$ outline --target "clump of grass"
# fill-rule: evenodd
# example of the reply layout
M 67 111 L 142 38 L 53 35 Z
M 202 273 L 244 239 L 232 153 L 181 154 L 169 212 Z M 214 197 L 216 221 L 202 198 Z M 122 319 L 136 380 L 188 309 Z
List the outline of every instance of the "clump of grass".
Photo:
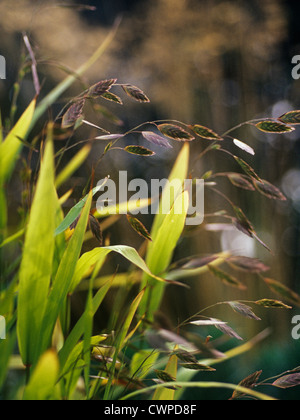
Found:
M 205 333 L 204 327 L 216 328 L 219 333 L 239 341 L 244 340 L 226 321 L 203 315 L 217 306 L 225 305 L 233 310 L 236 314 L 259 322 L 260 318 L 255 313 L 256 307 L 290 310 L 289 303 L 300 307 L 300 297 L 280 282 L 265 277 L 270 268 L 256 259 L 232 256 L 229 252 L 215 253 L 204 258 L 192 256 L 172 264 L 174 252 L 184 231 L 191 192 L 184 190 L 184 181 L 190 174 L 189 161 L 194 142 L 203 143 L 203 152 L 194 160 L 202 159 L 209 153 L 225 153 L 237 166 L 237 173 L 214 173 L 210 171 L 205 174 L 205 187 L 223 198 L 231 207 L 232 213 L 217 211 L 213 216 L 218 216 L 269 249 L 259 237 L 244 211 L 218 189 L 217 178 L 226 178 L 236 187 L 259 193 L 273 200 L 285 200 L 284 195 L 274 186 L 259 176 L 249 164 L 226 148 L 228 138 L 245 153 L 255 154 L 252 148 L 230 135 L 244 124 L 268 133 L 285 134 L 293 131 L 299 122 L 299 111 L 289 112 L 278 118 L 249 121 L 221 134 L 199 123 L 192 125 L 177 121 L 148 121 L 124 133 L 112 133 L 92 123 L 83 115 L 86 103 L 96 106 L 98 100 L 114 102 L 117 106 L 124 104 L 121 93 L 143 105 L 151 100 L 140 88 L 127 83 L 118 84 L 116 79 L 102 80 L 80 93 L 67 104 L 54 121 L 48 121 L 47 128 L 39 137 L 29 142 L 31 130 L 42 115 L 75 80 L 75 76 L 70 76 L 39 102 L 37 95 L 5 137 L 0 131 L 0 251 L 20 240 L 21 250 L 19 258 L 2 269 L 0 304 L 0 314 L 5 317 L 7 325 L 7 339 L 0 342 L 0 386 L 5 387 L 6 376 L 12 368 L 20 365 L 26 374 L 25 389 L 14 389 L 14 398 L 33 399 L 130 399 L 139 396 L 156 399 L 178 399 L 185 388 L 223 388 L 233 390 L 232 400 L 246 396 L 261 399 L 272 399 L 254 389 L 270 381 L 274 387 L 288 388 L 299 384 L 299 369 L 281 374 L 270 380 L 259 381 L 263 372 L 255 372 L 237 385 L 222 383 L 192 381 L 197 372 L 214 372 L 220 363 L 250 350 L 265 337 L 265 333 L 222 354 Z M 107 141 L 97 164 L 116 149 L 135 155 L 137 159 L 150 159 L 155 154 L 150 147 L 154 144 L 166 149 L 172 148 L 174 142 L 180 142 L 182 146 L 168 180 L 181 180 L 181 185 L 173 196 L 169 214 L 157 213 L 150 231 L 136 218 L 128 214 L 127 219 L 130 225 L 145 241 L 143 258 L 134 248 L 122 245 L 111 246 L 103 241 L 103 229 L 119 220 L 116 216 L 106 217 L 92 208 L 92 201 L 99 188 L 94 186 L 94 175 L 82 186 L 83 198 L 65 215 L 61 207 L 72 191 L 60 197 L 60 188 L 87 159 L 94 141 Z M 161 306 L 163 295 L 169 284 L 188 287 L 188 279 L 209 272 L 229 288 L 247 290 L 241 271 L 257 276 L 285 301 L 261 297 L 254 301 L 236 301 L 218 302 L 208 308 L 203 308 L 194 316 L 180 323 L 175 330 L 156 328 L 155 313 Z M 25 146 L 31 153 L 38 153 L 41 162 L 36 182 L 29 189 L 33 199 L 18 231 L 8 235 L 7 201 L 6 188 Z M 81 145 L 82 141 L 71 145 L 70 140 L 82 124 L 100 129 L 101 135 L 86 142 L 68 164 L 57 175 L 55 168 L 69 148 Z M 120 289 L 107 330 L 93 336 L 93 320 L 112 286 Z M 105 277 L 100 274 L 108 255 L 114 252 L 131 262 L 132 268 L 128 273 L 115 272 Z M 70 298 L 79 288 L 87 290 L 86 306 L 74 326 L 70 321 Z M 80 76 L 103 54 L 115 32 L 115 28 L 94 56 L 75 73 Z M 124 147 L 120 146 L 120 140 L 135 133 L 149 142 L 149 148 L 135 144 Z M 140 290 L 122 314 L 118 312 L 130 287 L 138 284 Z M 83 253 L 83 245 L 87 237 L 88 227 L 97 240 L 97 247 Z M 33 53 L 26 36 L 26 45 L 30 50 L 35 86 L 39 95 L 40 90 Z M 66 140 L 60 150 L 54 152 L 54 144 L 57 138 Z M 169 195 L 164 190 L 160 199 L 160 209 Z M 179 203 L 185 203 L 180 214 L 175 211 Z M 119 208 L 130 208 L 130 203 L 120 203 Z M 236 271 L 235 277 L 228 272 L 227 266 Z M 148 207 L 149 199 L 142 204 Z M 13 353 L 17 343 L 18 353 Z

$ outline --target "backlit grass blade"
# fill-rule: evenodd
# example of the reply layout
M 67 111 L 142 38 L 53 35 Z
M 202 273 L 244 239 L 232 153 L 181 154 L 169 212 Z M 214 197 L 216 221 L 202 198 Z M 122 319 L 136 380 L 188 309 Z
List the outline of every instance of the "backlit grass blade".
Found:
M 130 262 L 142 270 L 151 278 L 158 282 L 164 283 L 164 279 L 157 276 L 152 273 L 149 268 L 145 262 L 134 248 L 126 246 L 121 245 L 117 246 L 113 246 L 107 247 L 97 248 L 82 255 L 77 263 L 76 268 L 74 275 L 70 292 L 74 291 L 84 276 L 86 276 L 94 265 L 101 260 L 103 265 L 105 261 L 106 256 L 112 252 L 116 252 L 125 258 Z
M 153 274 L 162 276 L 169 266 L 176 246 L 184 229 L 186 217 L 189 205 L 189 196 L 188 191 L 180 194 L 170 212 L 164 219 L 152 243 L 150 243 L 146 260 L 150 270 Z M 142 287 L 149 286 L 146 291 L 145 296 L 139 309 L 140 316 L 147 313 L 148 318 L 151 320 L 155 311 L 159 308 L 165 287 L 165 284 L 155 281 L 148 276 L 144 276 Z M 181 207 L 181 211 L 177 213 L 178 206 Z
M 180 183 L 183 185 L 185 179 L 187 179 L 189 162 L 190 148 L 189 144 L 185 143 L 181 151 L 178 156 L 170 175 L 168 180 L 171 185 L 174 180 L 179 180 L 178 187 L 174 192 L 174 196 L 170 198 L 166 188 L 163 192 L 159 206 L 159 210 L 154 220 L 151 232 L 151 236 L 154 241 L 159 228 L 162 224 L 164 219 L 167 215 L 162 213 L 162 208 L 166 208 L 168 205 L 170 209 L 171 208 L 179 194 L 182 193 L 183 187 L 180 188 Z
M 173 401 L 174 399 L 175 394 L 175 390 L 166 388 L 158 388 L 155 392 L 153 396 L 152 400 L 158 400 Z M 176 379 L 177 375 L 178 361 L 178 359 L 176 355 L 172 355 L 169 360 L 167 366 L 165 370 L 165 372 L 173 378 Z
M 58 378 L 59 364 L 57 355 L 55 351 L 49 350 L 41 357 L 33 374 L 29 383 L 25 388 L 23 400 L 37 401 L 43 401 L 51 399 L 58 399 L 59 395 L 59 389 L 55 387 Z
M 81 213 L 82 209 L 86 203 L 89 196 L 89 194 L 88 194 L 82 199 L 73 207 L 72 208 L 64 219 L 55 231 L 55 235 L 58 235 L 62 233 L 69 228 L 69 227 Z M 92 193 L 93 196 L 100 190 L 101 186 L 96 186 L 98 187 L 93 188 Z
M 71 285 L 77 262 L 80 254 L 87 225 L 92 199 L 92 192 L 90 192 L 74 233 L 70 240 L 70 241 L 59 266 L 57 272 L 52 288 L 47 300 L 47 304 L 42 326 L 43 330 L 42 344 L 41 348 L 45 351 L 50 344 L 53 330 L 61 309 L 70 290 Z
M 85 312 L 78 321 L 70 333 L 65 342 L 63 348 L 59 351 L 59 356 L 61 368 L 62 371 L 66 370 L 70 364 L 70 357 L 74 348 L 84 333 L 85 323 Z M 99 308 L 110 288 L 112 283 L 113 277 L 100 289 L 98 291 L 92 300 L 92 310 L 93 316 Z
M 56 197 L 54 186 L 54 170 L 53 147 L 50 130 L 40 171 L 25 238 L 25 242 L 19 276 L 18 313 L 17 327 L 19 347 L 22 358 L 25 365 L 31 365 L 37 361 L 39 346 L 39 340 L 41 333 L 42 321 L 47 301 L 52 271 L 52 266 L 54 251 L 54 240 Z
M 135 299 L 131 305 L 127 316 L 123 325 L 117 337 L 115 345 L 115 352 L 113 360 L 109 378 L 108 383 L 106 387 L 104 396 L 103 400 L 107 400 L 109 396 L 113 378 L 114 376 L 115 368 L 118 356 L 125 344 L 125 340 L 134 317 L 137 311 L 141 301 L 144 295 L 144 291 L 143 289 Z
M 23 114 L 2 143 L 0 143 L 0 186 L 6 182 L 10 175 L 13 169 L 15 163 L 18 157 L 23 145 L 22 141 L 18 138 L 25 138 L 29 129 L 34 113 L 36 102 L 35 98 L 30 104 Z

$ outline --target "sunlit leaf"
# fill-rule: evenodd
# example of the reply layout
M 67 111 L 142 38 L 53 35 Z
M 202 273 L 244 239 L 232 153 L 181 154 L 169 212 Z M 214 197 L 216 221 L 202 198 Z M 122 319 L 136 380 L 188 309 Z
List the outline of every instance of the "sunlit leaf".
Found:
M 4 141 L 0 143 L 0 154 L 1 158 L 0 171 L 0 186 L 9 178 L 15 164 L 18 158 L 22 148 L 22 142 L 19 140 L 20 138 L 25 139 L 30 127 L 33 117 L 35 109 L 36 103 L 36 99 L 34 99 L 27 108 L 21 116 L 18 121 L 6 137 Z
M 212 140 L 217 140 L 219 141 L 224 140 L 221 137 L 212 130 L 206 127 L 199 125 L 192 125 L 194 126 L 190 126 L 190 127 L 193 131 L 198 136 L 205 139 Z
M 228 302 L 229 306 L 236 312 L 247 318 L 256 320 L 257 321 L 261 321 L 261 319 L 255 315 L 251 308 L 248 306 L 240 302 Z
M 177 141 L 191 141 L 195 139 L 196 138 L 179 126 L 171 124 L 160 124 L 162 125 L 158 125 L 158 128 L 161 133 L 167 137 Z
M 264 121 L 257 124 L 256 123 L 256 127 L 260 130 L 267 133 L 272 133 L 281 134 L 294 131 L 296 129 L 285 124 L 280 123 L 272 121 Z
M 252 273 L 260 273 L 265 272 L 270 270 L 270 268 L 264 264 L 259 260 L 254 258 L 235 256 L 231 257 L 229 257 L 226 261 L 232 266 L 236 269 Z
M 286 201 L 287 199 L 279 189 L 267 181 L 263 180 L 260 182 L 256 180 L 254 180 L 254 184 L 257 190 L 262 194 L 271 199 L 283 201 Z
M 169 143 L 168 139 L 157 134 L 152 132 L 143 131 L 142 134 L 145 139 L 151 143 L 165 148 L 173 148 L 173 146 Z
M 134 99 L 139 102 L 144 103 L 149 103 L 150 101 L 150 100 L 143 91 L 139 88 L 135 86 L 128 84 L 124 84 L 126 85 L 122 85 L 122 87 L 126 94 L 130 97 Z
M 59 364 L 57 354 L 53 350 L 49 350 L 42 356 L 28 384 L 25 389 L 23 399 L 33 401 L 44 401 L 55 398 L 55 386 L 58 379 Z
M 259 371 L 252 374 L 240 382 L 239 385 L 240 386 L 251 389 L 255 387 L 262 373 L 262 371 Z M 231 398 L 232 400 L 235 399 L 245 396 L 245 394 L 239 391 L 234 391 L 234 392 Z
M 300 373 L 293 373 L 295 374 L 286 375 L 276 380 L 272 385 L 278 388 L 286 389 L 298 386 L 300 385 Z
M 141 351 L 135 353 L 132 358 L 130 366 L 130 373 L 132 377 L 136 377 L 140 379 L 141 379 L 145 378 L 150 371 L 152 371 L 153 367 L 158 359 L 159 354 L 160 353 L 152 350 L 139 350 Z
M 63 116 L 62 123 L 62 128 L 66 128 L 74 126 L 77 121 L 83 114 L 83 110 L 85 103 L 85 99 L 81 99 L 70 106 L 66 112 Z
M 241 290 L 245 290 L 246 288 L 244 285 L 235 278 L 231 276 L 227 273 L 220 269 L 211 265 L 208 266 L 208 267 L 212 274 L 221 280 L 225 285 L 237 288 Z
M 19 275 L 18 306 L 18 318 L 17 322 L 18 342 L 20 351 L 24 364 L 30 365 L 35 364 L 41 352 L 39 340 L 41 336 L 42 326 L 42 322 L 48 296 L 53 267 L 52 268 L 55 243 L 54 233 L 55 225 L 55 210 L 57 197 L 55 193 L 54 182 L 54 164 L 52 134 L 52 130 L 49 128 L 48 136 L 31 210 L 28 225 L 26 232 L 21 265 Z
M 285 124 L 289 124 L 296 125 L 300 124 L 300 111 L 298 110 L 294 111 L 291 111 L 286 113 L 279 118 L 280 121 Z
M 300 307 L 300 296 L 295 292 L 289 288 L 278 281 L 272 279 L 266 278 L 264 278 L 265 283 L 268 285 L 271 290 L 282 297 L 286 298 L 297 306 Z
M 129 222 L 132 227 L 138 234 L 144 238 L 148 239 L 148 240 L 152 241 L 150 234 L 144 225 L 136 218 L 131 216 L 132 215 L 127 215 L 128 222 Z
M 268 299 L 263 299 L 255 302 L 255 304 L 261 306 L 265 308 L 286 309 L 291 309 L 293 308 L 289 306 L 280 301 L 276 300 Z
M 168 388 L 170 387 L 166 388 L 157 389 L 154 394 L 152 398 L 152 400 L 156 401 L 159 400 L 169 401 L 174 400 L 176 388 Z M 165 370 L 163 372 L 167 374 L 171 379 L 170 383 L 171 382 L 176 381 L 178 368 L 178 360 L 176 356 L 175 355 L 171 355 Z M 158 375 L 156 371 L 156 373 L 160 381 L 161 379 L 164 383 L 167 378 L 167 376 L 163 375 L 162 371 L 158 371 L 160 372 Z M 176 346 L 175 351 L 177 348 Z
M 155 155 L 156 153 L 142 146 L 128 145 L 130 146 L 126 146 L 124 150 L 129 153 L 132 154 L 140 156 L 144 156 L 146 157 Z

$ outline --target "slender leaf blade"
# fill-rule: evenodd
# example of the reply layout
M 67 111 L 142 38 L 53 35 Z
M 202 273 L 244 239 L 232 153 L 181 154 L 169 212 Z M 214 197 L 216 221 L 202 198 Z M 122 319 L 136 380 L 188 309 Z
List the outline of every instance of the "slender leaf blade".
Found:
M 3 185 L 4 183 L 9 177 L 22 148 L 23 144 L 19 139 L 25 138 L 28 132 L 30 125 L 32 121 L 35 109 L 36 103 L 36 99 L 34 99 L 27 108 L 22 115 L 16 124 L 7 136 L 4 141 L 5 142 L 0 143 L 0 156 L 1 160 L 0 171 L 0 185 Z
M 59 364 L 57 355 L 54 350 L 49 350 L 42 356 L 35 370 L 29 383 L 25 389 L 24 396 L 23 400 L 38 401 L 44 401 L 50 399 L 54 399 L 57 394 L 55 387 L 58 378 Z
M 42 162 L 41 169 L 33 202 L 26 234 L 22 260 L 19 274 L 18 319 L 17 323 L 18 339 L 20 351 L 24 364 L 31 365 L 36 362 L 38 347 L 38 341 L 40 336 L 42 324 L 41 323 L 47 300 L 52 272 L 52 266 L 54 251 L 54 238 L 56 201 L 57 199 L 54 187 L 54 169 L 53 146 L 51 139 L 51 134 L 49 134 L 44 156 Z

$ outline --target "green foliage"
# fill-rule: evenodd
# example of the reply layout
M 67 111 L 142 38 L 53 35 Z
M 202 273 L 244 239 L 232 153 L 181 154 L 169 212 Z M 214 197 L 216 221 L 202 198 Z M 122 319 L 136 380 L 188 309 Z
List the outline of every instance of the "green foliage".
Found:
M 177 399 L 186 388 L 225 388 L 233 391 L 232 400 L 246 396 L 264 400 L 272 398 L 255 390 L 269 380 L 259 382 L 263 371 L 255 372 L 237 385 L 214 382 L 196 382 L 192 379 L 198 372 L 215 373 L 218 364 L 251 350 L 263 338 L 264 334 L 222 353 L 206 333 L 207 328 L 217 329 L 217 333 L 239 341 L 244 340 L 226 321 L 202 315 L 217 306 L 226 305 L 234 314 L 256 322 L 261 320 L 252 308 L 291 310 L 290 306 L 278 300 L 262 297 L 255 301 L 237 300 L 216 303 L 182 322 L 174 329 L 163 328 L 156 323 L 156 315 L 168 286 L 187 287 L 190 278 L 208 274 L 215 277 L 225 285 L 243 292 L 248 289 L 243 273 L 255 276 L 283 299 L 299 307 L 300 296 L 279 281 L 264 277 L 270 268 L 259 260 L 233 255 L 229 252 L 213 253 L 205 257 L 193 256 L 174 262 L 175 251 L 186 233 L 185 223 L 193 191 L 184 190 L 184 182 L 194 170 L 189 168 L 193 141 L 204 145 L 198 160 L 210 152 L 226 154 L 244 173 L 216 173 L 209 171 L 204 175 L 206 189 L 218 194 L 231 206 L 232 215 L 218 209 L 214 215 L 224 217 L 241 231 L 269 249 L 258 237 L 252 224 L 241 208 L 218 190 L 217 177 L 225 178 L 234 186 L 273 200 L 287 200 L 279 189 L 261 178 L 249 164 L 225 148 L 225 140 L 236 127 L 221 135 L 200 124 L 189 125 L 178 121 L 149 121 L 124 133 L 111 133 L 82 118 L 87 102 L 95 108 L 96 101 L 107 100 L 122 106 L 124 101 L 111 91 L 119 86 L 128 98 L 145 105 L 151 100 L 140 88 L 129 84 L 117 84 L 117 79 L 102 80 L 86 89 L 64 107 L 55 122 L 49 121 L 45 132 L 30 142 L 30 132 L 42 115 L 75 81 L 75 76 L 70 76 L 37 104 L 35 98 L 6 137 L 0 136 L 0 211 L 0 250 L 20 242 L 19 258 L 4 267 L 0 293 L 0 312 L 7 321 L 7 340 L 0 342 L 0 386 L 4 387 L 7 376 L 16 361 L 22 365 L 26 380 L 25 388 L 15 389 L 14 397 L 26 400 L 58 400 L 75 398 L 94 399 L 128 399 L 144 394 L 155 400 Z M 150 234 L 141 221 L 129 214 L 137 209 L 129 202 L 109 206 L 103 214 L 93 210 L 93 199 L 103 185 L 94 187 L 94 171 L 82 190 L 82 197 L 65 216 L 61 203 L 73 192 L 59 198 L 60 189 L 86 161 L 91 152 L 94 141 L 108 141 L 98 163 L 109 153 L 120 149 L 148 162 L 155 153 L 141 145 L 118 146 L 125 137 L 140 133 L 145 141 L 165 149 L 172 149 L 172 141 L 183 143 L 169 177 L 171 188 L 165 187 L 159 200 L 159 210 L 154 219 Z M 12 174 L 19 175 L 15 167 L 23 147 L 38 153 L 40 164 L 30 186 L 30 201 L 18 230 L 8 234 L 7 201 L 6 187 Z M 103 231 L 120 219 L 120 214 L 109 217 L 109 210 L 124 210 L 128 210 L 127 221 L 143 242 L 140 252 L 128 245 L 110 245 L 106 237 L 103 245 Z M 68 148 L 67 142 L 55 154 L 54 143 L 58 149 L 63 135 L 72 138 L 82 123 L 103 132 L 81 148 L 56 177 L 56 169 Z M 250 121 L 240 125 L 253 125 L 261 131 L 279 134 L 291 132 L 299 121 L 299 111 L 292 111 L 275 120 Z M 118 289 L 115 310 L 104 329 L 94 334 L 94 318 L 112 289 Z M 127 273 L 100 274 L 110 254 L 118 254 L 131 265 Z M 80 288 L 87 291 L 85 308 L 73 326 L 70 321 L 71 298 Z M 285 389 L 299 385 L 299 369 L 273 377 L 272 386 Z M 89 61 L 78 70 L 77 75 L 82 75 L 103 53 L 113 38 L 115 28 Z M 234 144 L 244 152 L 254 154 L 253 148 L 234 138 Z M 87 251 L 88 227 L 99 245 Z M 152 204 L 150 199 L 140 201 L 140 209 Z M 158 130 L 159 134 L 144 127 L 150 125 Z M 84 385 L 79 395 L 79 385 L 83 380 Z M 100 107 L 102 113 L 116 121 Z M 13 354 L 17 344 L 18 354 Z

